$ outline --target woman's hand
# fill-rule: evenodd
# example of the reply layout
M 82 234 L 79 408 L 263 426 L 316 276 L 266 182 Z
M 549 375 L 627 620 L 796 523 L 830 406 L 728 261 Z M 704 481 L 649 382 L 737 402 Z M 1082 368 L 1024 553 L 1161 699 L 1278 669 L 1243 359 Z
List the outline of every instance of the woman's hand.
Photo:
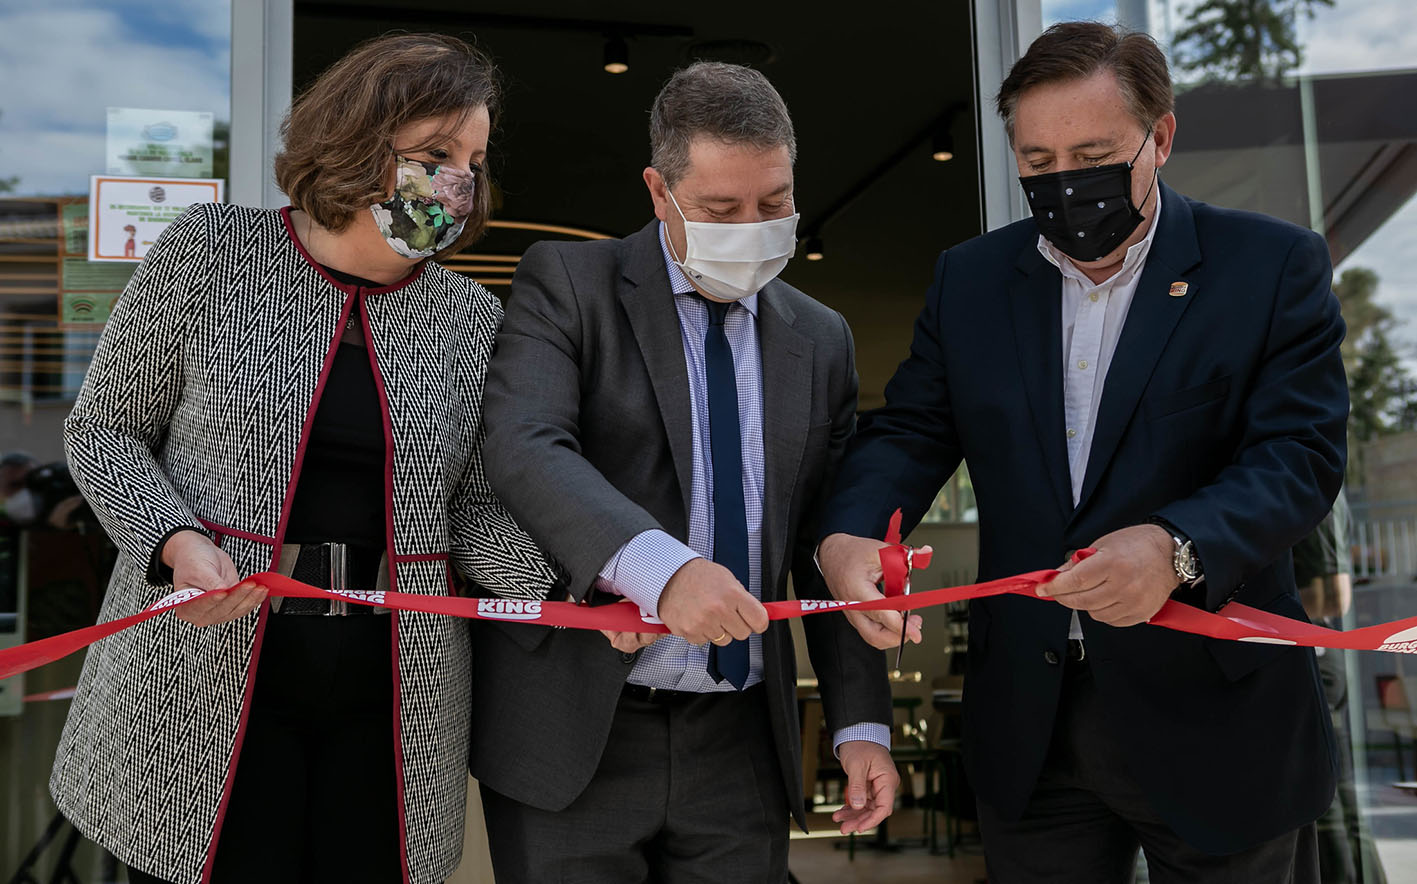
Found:
M 161 556 L 162 562 L 173 570 L 173 584 L 177 589 L 194 588 L 204 591 L 205 595 L 174 610 L 177 617 L 197 626 L 206 626 L 230 622 L 246 615 L 257 608 L 266 598 L 268 590 L 249 581 L 229 590 L 224 589 L 238 583 L 240 578 L 232 560 L 205 535 L 195 531 L 182 531 L 170 537 L 164 545 Z

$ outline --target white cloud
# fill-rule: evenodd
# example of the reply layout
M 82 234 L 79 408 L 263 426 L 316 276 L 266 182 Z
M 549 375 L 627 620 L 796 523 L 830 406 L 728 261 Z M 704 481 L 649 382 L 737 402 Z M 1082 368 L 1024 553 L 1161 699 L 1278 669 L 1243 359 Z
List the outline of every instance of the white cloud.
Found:
M 0 93 L 0 178 L 19 176 L 21 194 L 86 193 L 88 175 L 104 171 L 106 108 L 112 106 L 211 111 L 221 120 L 229 119 L 230 87 L 229 6 L 225 3 L 187 0 L 169 7 L 164 4 L 127 5 L 76 1 L 0 10 L 0 82 L 19 86 Z
M 1301 23 L 1301 39 L 1307 51 L 1303 73 L 1329 73 L 1417 67 L 1417 30 L 1412 27 L 1412 0 L 1336 0 L 1334 7 L 1320 9 L 1313 20 Z
M 1333 7 L 1318 7 L 1314 19 L 1298 18 L 1298 35 L 1305 52 L 1305 62 L 1299 72 L 1317 74 L 1417 67 L 1417 29 L 1411 26 L 1413 11 L 1412 0 L 1335 0 Z M 1186 16 L 1201 0 L 1171 0 L 1171 21 L 1177 29 L 1184 26 Z

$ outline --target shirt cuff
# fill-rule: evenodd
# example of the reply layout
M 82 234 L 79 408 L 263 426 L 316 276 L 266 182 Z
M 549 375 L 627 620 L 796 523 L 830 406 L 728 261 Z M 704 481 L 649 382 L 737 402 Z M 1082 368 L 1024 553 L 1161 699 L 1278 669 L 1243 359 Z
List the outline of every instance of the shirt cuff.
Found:
M 636 603 L 647 614 L 657 615 L 659 598 L 671 578 L 686 562 L 702 556 L 660 529 L 652 529 L 639 533 L 618 550 L 600 571 L 595 587 L 601 591 L 623 596 Z
M 846 742 L 856 740 L 873 742 L 884 747 L 889 751 L 891 744 L 891 728 L 887 725 L 875 722 L 867 722 L 848 726 L 836 731 L 833 740 L 833 752 L 838 758 L 841 745 Z

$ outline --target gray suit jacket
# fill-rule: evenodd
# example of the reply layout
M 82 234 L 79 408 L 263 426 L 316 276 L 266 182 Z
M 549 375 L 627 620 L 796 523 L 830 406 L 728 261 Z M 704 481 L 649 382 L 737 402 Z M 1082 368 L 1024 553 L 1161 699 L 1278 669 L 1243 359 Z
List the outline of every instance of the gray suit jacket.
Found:
M 567 578 L 567 592 L 578 601 L 589 596 L 600 569 L 623 544 L 645 529 L 661 528 L 682 541 L 687 537 L 692 450 L 689 385 L 678 320 L 655 221 L 624 240 L 537 243 L 519 264 L 487 382 L 484 455 L 488 479 L 507 507 Z M 621 690 L 638 656 L 619 653 L 597 632 L 487 622 L 475 624 L 471 773 L 487 786 L 522 803 L 555 811 L 564 808 L 585 789 L 601 757 Z M 857 388 L 852 339 L 844 318 L 778 279 L 761 290 L 758 326 L 762 352 L 765 476 L 762 576 L 764 602 L 784 599 L 790 571 L 798 598 L 829 598 L 812 560 L 817 511 L 854 424 Z M 884 655 L 866 644 L 841 615 L 829 612 L 804 618 L 809 648 L 831 730 L 862 722 L 891 722 Z M 794 817 L 804 825 L 794 651 L 786 622 L 775 621 L 764 637 L 765 684 L 783 778 Z

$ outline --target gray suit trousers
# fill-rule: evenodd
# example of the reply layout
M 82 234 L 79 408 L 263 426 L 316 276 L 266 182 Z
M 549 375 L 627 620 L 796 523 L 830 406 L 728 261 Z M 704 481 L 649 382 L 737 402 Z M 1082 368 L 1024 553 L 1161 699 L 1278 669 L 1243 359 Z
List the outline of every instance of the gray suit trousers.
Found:
M 530 807 L 484 787 L 481 792 L 497 884 L 705 884 L 709 882 L 746 881 L 779 884 L 786 881 L 789 811 L 765 702 L 765 691 L 758 685 L 743 692 L 704 694 L 677 702 L 656 703 L 621 697 L 606 749 L 588 787 L 568 808 L 555 812 Z

